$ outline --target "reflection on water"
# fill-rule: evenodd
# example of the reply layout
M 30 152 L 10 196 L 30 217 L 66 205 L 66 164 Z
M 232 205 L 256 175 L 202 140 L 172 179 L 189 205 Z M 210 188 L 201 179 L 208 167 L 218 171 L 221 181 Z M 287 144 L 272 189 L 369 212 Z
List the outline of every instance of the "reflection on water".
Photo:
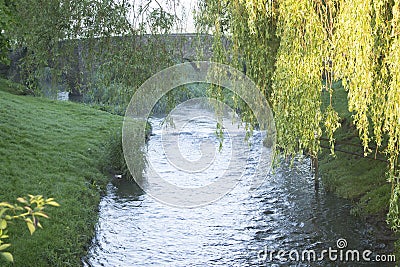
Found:
M 334 266 L 341 265 L 327 259 L 313 263 L 307 262 L 295 262 L 287 263 L 276 260 L 272 262 L 260 260 L 259 250 L 298 250 L 314 250 L 318 253 L 330 247 L 336 249 L 336 241 L 340 238 L 347 239 L 347 249 L 370 250 L 376 253 L 389 254 L 389 246 L 383 242 L 378 241 L 374 235 L 375 228 L 364 223 L 349 214 L 350 204 L 320 190 L 317 195 L 314 190 L 313 178 L 310 172 L 308 158 L 296 162 L 292 168 L 283 163 L 271 174 L 264 174 L 265 181 L 262 186 L 255 190 L 251 190 L 245 180 L 220 200 L 199 208 L 189 209 L 175 208 L 159 203 L 149 196 L 133 183 L 124 181 L 117 181 L 108 185 L 107 194 L 100 203 L 100 211 L 95 238 L 89 252 L 88 257 L 84 259 L 84 265 L 89 266 L 252 266 L 256 265 L 267 266 Z M 157 131 L 158 120 L 154 118 L 155 135 L 149 140 L 149 148 L 160 140 Z M 377 266 L 373 263 L 358 262 L 360 263 L 343 263 L 342 266 Z M 252 173 L 251 161 L 247 172 Z M 170 172 L 170 178 L 174 180 L 174 173 Z M 255 139 L 261 139 L 261 135 L 256 134 Z M 189 129 L 192 134 L 197 130 Z
M 263 148 L 262 141 L 267 132 L 261 131 L 255 131 L 249 143 L 245 141 L 246 131 L 243 125 L 236 120 L 236 123 L 232 123 L 232 114 L 228 108 L 217 119 L 214 111 L 211 106 L 206 106 L 205 99 L 199 98 L 184 102 L 171 112 L 167 117 L 173 119 L 173 127 L 166 123 L 161 124 L 162 119 L 152 119 L 154 135 L 147 146 L 147 159 L 148 165 L 146 169 L 144 186 L 147 194 L 166 204 L 177 207 L 198 207 L 218 200 L 233 189 L 239 183 L 246 181 L 246 188 L 257 187 L 263 182 L 265 174 L 269 172 L 271 150 Z M 217 122 L 221 125 L 223 138 L 219 139 L 215 133 Z M 259 164 L 263 168 L 257 168 Z

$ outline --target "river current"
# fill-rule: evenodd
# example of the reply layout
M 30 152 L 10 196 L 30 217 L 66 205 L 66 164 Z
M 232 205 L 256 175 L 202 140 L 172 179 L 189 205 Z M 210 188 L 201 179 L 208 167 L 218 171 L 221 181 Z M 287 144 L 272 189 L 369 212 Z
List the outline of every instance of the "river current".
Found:
M 231 166 L 238 166 L 242 168 L 242 174 L 231 173 L 233 180 L 238 179 L 234 187 L 226 192 L 218 198 L 210 198 L 210 202 L 192 208 L 180 207 L 158 201 L 157 196 L 146 194 L 136 183 L 118 179 L 108 185 L 106 195 L 102 198 L 99 209 L 99 220 L 96 226 L 96 235 L 89 250 L 88 256 L 83 259 L 84 266 L 303 266 L 378 266 L 377 262 L 366 261 L 390 254 L 390 245 L 375 236 L 377 229 L 350 214 L 351 204 L 324 191 L 322 187 L 317 191 L 314 190 L 314 182 L 308 158 L 297 158 L 291 166 L 284 161 L 271 170 L 262 166 L 270 166 L 257 156 L 272 153 L 262 145 L 263 132 L 255 131 L 250 139 L 251 145 L 243 140 L 242 132 L 231 129 L 231 133 L 224 141 L 222 148 L 213 160 L 219 166 L 226 166 L 225 160 L 232 160 L 229 156 L 232 151 L 247 151 L 246 157 L 234 159 L 242 162 L 230 162 Z M 198 107 L 187 107 L 179 112 L 185 117 L 189 111 L 197 114 L 176 133 L 166 131 L 162 118 L 150 118 L 154 130 L 146 149 L 147 160 L 163 179 L 182 187 L 199 187 L 212 183 L 221 169 L 216 170 L 211 167 L 199 174 L 182 175 L 174 166 L 166 156 L 169 139 L 165 139 L 168 134 L 177 136 L 181 154 L 190 160 L 195 160 L 202 155 L 197 153 L 199 140 L 208 140 L 209 144 L 218 146 L 219 141 L 215 133 L 215 121 L 209 118 L 211 113 Z M 263 181 L 260 186 L 253 188 L 247 178 L 255 175 Z M 143 180 L 151 180 L 152 171 L 144 170 Z M 380 263 L 379 266 L 395 266 L 389 263 Z M 369 257 L 364 259 L 363 254 L 366 250 Z M 359 261 L 352 257 L 359 255 Z M 286 252 L 279 256 L 278 251 Z

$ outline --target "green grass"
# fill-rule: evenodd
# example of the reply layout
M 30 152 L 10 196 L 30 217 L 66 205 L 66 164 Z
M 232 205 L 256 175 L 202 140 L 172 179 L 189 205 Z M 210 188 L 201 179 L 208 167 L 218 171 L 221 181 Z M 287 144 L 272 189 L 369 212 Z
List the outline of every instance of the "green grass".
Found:
M 54 101 L 26 96 L 18 96 L 4 91 L 19 93 L 18 87 L 0 80 L 0 200 L 15 203 L 15 198 L 29 194 L 39 194 L 48 197 L 54 197 L 61 207 L 50 207 L 46 210 L 51 219 L 42 219 L 43 230 L 39 229 L 31 236 L 26 226 L 22 221 L 13 222 L 9 229 L 11 246 L 9 250 L 14 256 L 15 266 L 80 266 L 80 258 L 85 254 L 94 232 L 94 225 L 97 220 L 98 205 L 102 191 L 109 180 L 109 176 L 100 170 L 105 166 L 104 157 L 111 136 L 120 131 L 122 124 L 122 117 L 113 115 L 79 104 Z M 0 259 L 0 266 L 7 266 L 6 262 Z
M 350 199 L 355 202 L 355 206 L 353 212 L 360 215 L 379 215 L 384 219 L 387 212 L 390 195 L 390 185 L 387 181 L 385 173 L 387 169 L 387 163 L 380 161 L 348 154 L 341 152 L 336 152 L 336 157 L 331 157 L 329 149 L 323 149 L 319 159 L 320 165 L 319 164 L 320 173 L 324 186 L 329 190 L 336 193 L 338 196 Z M 339 114 L 341 118 L 341 127 L 335 132 L 336 146 L 337 149 L 361 155 L 363 155 L 363 149 L 356 129 L 352 122 L 351 114 L 348 110 L 347 101 L 347 93 L 339 82 L 334 85 L 334 92 L 332 101 L 334 108 Z M 325 92 L 323 95 L 323 102 L 325 106 L 329 103 L 329 95 Z M 322 145 L 329 147 L 328 142 L 321 142 Z M 379 158 L 384 159 L 383 155 L 378 154 Z M 372 153 L 369 157 L 374 157 L 374 153 Z M 353 146 L 348 144 L 354 144 L 359 146 Z

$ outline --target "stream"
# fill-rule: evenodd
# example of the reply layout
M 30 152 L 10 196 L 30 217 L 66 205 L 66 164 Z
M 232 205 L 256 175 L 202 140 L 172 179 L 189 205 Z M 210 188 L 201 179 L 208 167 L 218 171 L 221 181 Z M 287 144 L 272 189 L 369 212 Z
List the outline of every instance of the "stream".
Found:
M 284 162 L 270 171 L 258 156 L 270 153 L 262 144 L 264 133 L 256 130 L 250 139 L 251 145 L 243 140 L 245 132 L 236 127 L 232 128 L 223 142 L 222 150 L 215 154 L 213 160 L 217 167 L 211 165 L 200 173 L 182 175 L 183 170 L 175 167 L 163 151 L 174 144 L 165 137 L 178 135 L 180 152 L 184 157 L 194 161 L 200 157 L 198 143 L 207 139 L 210 145 L 218 147 L 219 141 L 215 134 L 215 122 L 212 118 L 212 112 L 193 105 L 189 107 L 182 107 L 176 114 L 177 118 L 191 114 L 194 119 L 186 121 L 176 134 L 166 130 L 162 118 L 151 118 L 153 133 L 147 145 L 147 159 L 149 167 L 144 171 L 144 180 L 151 180 L 154 172 L 149 169 L 156 169 L 159 175 L 170 183 L 183 187 L 199 187 L 208 185 L 214 181 L 222 170 L 236 182 L 234 186 L 219 197 L 210 196 L 210 201 L 192 208 L 180 207 L 172 200 L 172 205 L 154 195 L 149 195 L 135 183 L 123 180 L 115 180 L 107 185 L 107 194 L 102 198 L 99 208 L 99 220 L 96 226 L 96 234 L 87 256 L 83 260 L 83 266 L 354 266 L 377 266 L 377 256 L 381 259 L 391 254 L 391 244 L 378 238 L 376 226 L 367 224 L 360 219 L 350 214 L 351 203 L 324 191 L 322 187 L 316 193 L 309 158 L 297 158 L 291 166 Z M 242 175 L 238 175 L 235 171 L 229 172 L 223 167 L 228 165 L 242 167 Z M 250 176 L 262 179 L 261 185 L 255 188 L 248 181 Z M 232 162 L 231 151 L 238 151 L 241 156 L 246 150 L 247 156 L 234 158 L 237 162 Z M 394 266 L 394 263 L 380 263 L 379 266 Z M 360 259 L 351 258 L 355 249 Z M 279 250 L 287 253 L 279 255 Z M 176 194 L 178 201 L 180 196 Z

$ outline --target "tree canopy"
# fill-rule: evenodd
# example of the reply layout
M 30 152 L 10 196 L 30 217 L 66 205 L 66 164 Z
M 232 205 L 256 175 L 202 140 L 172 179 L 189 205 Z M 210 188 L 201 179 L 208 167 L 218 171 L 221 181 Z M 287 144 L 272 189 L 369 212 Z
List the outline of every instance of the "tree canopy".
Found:
M 320 138 L 323 133 L 329 137 L 333 154 L 334 142 L 334 133 L 340 126 L 340 119 L 332 104 L 332 97 L 335 93 L 332 83 L 340 81 L 348 92 L 348 106 L 353 115 L 353 122 L 358 131 L 366 155 L 380 151 L 386 154 L 388 159 L 388 179 L 392 184 L 392 188 L 388 220 L 394 230 L 398 230 L 400 226 L 399 198 L 400 194 L 399 156 L 400 146 L 400 28 L 400 0 L 394 0 L 313 0 L 241 0 L 237 1 L 217 0 L 201 0 L 196 14 L 199 30 L 214 33 L 214 60 L 234 65 L 240 69 L 245 61 L 247 73 L 258 85 L 270 102 L 275 115 L 278 145 L 287 156 L 305 151 L 315 157 L 320 151 Z M 327 108 L 321 109 L 321 97 L 323 90 L 329 93 L 331 101 Z M 231 48 L 221 47 L 222 37 L 229 39 L 232 44 Z M 373 143 L 377 147 L 375 152 L 370 149 Z
M 26 54 L 19 63 L 19 82 L 23 83 L 36 93 L 40 94 L 38 82 L 43 75 L 59 84 L 68 77 L 67 90 L 88 92 L 93 96 L 101 91 L 107 95 L 107 99 L 95 98 L 99 101 L 119 103 L 128 101 L 137 87 L 153 74 L 165 67 L 172 64 L 171 54 L 165 42 L 160 41 L 160 34 L 169 33 L 179 24 L 179 19 L 173 8 L 180 4 L 178 0 L 170 0 L 161 2 L 154 0 L 120 1 L 108 0 L 87 0 L 81 1 L 59 0 L 34 1 L 16 0 L 0 0 L 0 11 L 2 15 L 0 20 L 1 32 L 0 39 L 3 58 L 7 59 L 8 49 L 26 49 Z

